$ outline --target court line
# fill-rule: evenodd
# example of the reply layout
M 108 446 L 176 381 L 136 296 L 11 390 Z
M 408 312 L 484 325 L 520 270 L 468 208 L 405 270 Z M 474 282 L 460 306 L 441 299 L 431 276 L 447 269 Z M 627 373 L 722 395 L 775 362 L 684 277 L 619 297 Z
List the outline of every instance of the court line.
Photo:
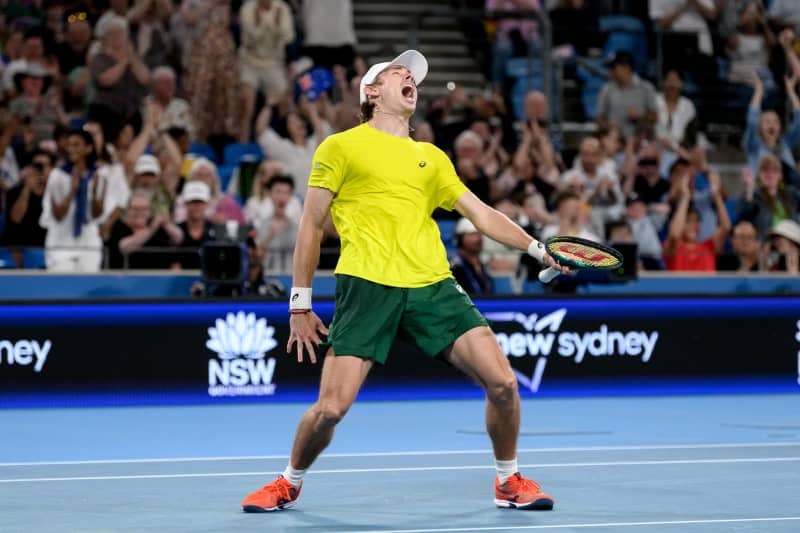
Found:
M 646 466 L 669 465 L 746 463 L 800 462 L 800 456 L 796 457 L 744 458 L 681 460 L 647 461 L 601 462 L 520 464 L 519 468 L 561 468 L 584 467 L 627 466 Z M 222 477 L 263 476 L 280 474 L 278 471 L 251 471 L 247 472 L 178 473 L 166 474 L 145 474 L 90 476 L 55 477 L 43 478 L 14 478 L 0 479 L 0 484 L 31 482 L 77 481 L 114 480 L 157 479 L 197 478 Z M 394 472 L 414 472 L 495 469 L 494 465 L 460 465 L 458 466 L 394 467 L 350 469 L 328 469 L 312 470 L 307 474 L 387 473 Z
M 659 521 L 591 523 L 563 524 L 518 526 L 501 526 L 479 527 L 422 529 L 388 530 L 375 530 L 367 531 L 363 530 L 344 532 L 340 533 L 445 533 L 491 531 L 514 531 L 548 529 L 589 528 L 614 527 L 635 527 L 669 525 L 694 525 L 767 522 L 795 521 L 800 520 L 800 516 L 793 516 L 789 517 L 766 517 L 722 519 L 706 519 Z
M 601 446 L 589 447 L 559 447 L 518 449 L 518 453 L 585 452 L 620 451 L 648 451 L 702 449 L 722 449 L 792 447 L 800 446 L 800 441 L 792 442 L 761 442 L 739 443 L 692 444 L 656 445 Z M 287 459 L 289 455 L 225 456 L 123 459 L 15 462 L 0 463 L 0 467 L 111 464 L 168 463 L 260 460 Z M 325 453 L 320 458 L 340 458 L 426 456 L 491 454 L 493 450 L 487 449 L 479 450 L 447 450 L 345 453 Z

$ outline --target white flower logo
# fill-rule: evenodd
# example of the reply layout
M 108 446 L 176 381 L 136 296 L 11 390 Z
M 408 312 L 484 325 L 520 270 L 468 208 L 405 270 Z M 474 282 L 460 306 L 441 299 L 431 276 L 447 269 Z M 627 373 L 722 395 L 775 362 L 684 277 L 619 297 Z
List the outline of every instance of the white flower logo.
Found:
M 208 329 L 209 339 L 206 344 L 207 348 L 216 353 L 220 359 L 233 359 L 242 356 L 249 359 L 262 359 L 266 353 L 276 347 L 278 343 L 274 338 L 274 327 L 267 325 L 267 321 L 263 318 L 256 320 L 256 314 L 240 311 L 236 313 L 227 313 L 225 320 L 217 319 L 214 326 Z

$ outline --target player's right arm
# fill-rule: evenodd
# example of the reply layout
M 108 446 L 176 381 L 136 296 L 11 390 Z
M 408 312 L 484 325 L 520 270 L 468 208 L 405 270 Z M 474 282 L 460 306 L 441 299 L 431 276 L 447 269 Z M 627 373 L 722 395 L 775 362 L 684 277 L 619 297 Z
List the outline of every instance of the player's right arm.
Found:
M 320 333 L 327 334 L 328 330 L 311 308 L 310 301 L 310 291 L 313 275 L 319 260 L 323 230 L 333 197 L 333 193 L 326 189 L 311 186 L 308 190 L 298 230 L 298 234 L 293 257 L 293 275 L 292 292 L 290 303 L 290 335 L 287 345 L 287 352 L 292 352 L 292 345 L 296 343 L 298 362 L 302 362 L 304 350 L 307 350 L 312 363 L 316 363 L 315 346 L 321 343 Z M 303 303 L 307 289 L 308 297 L 307 305 Z

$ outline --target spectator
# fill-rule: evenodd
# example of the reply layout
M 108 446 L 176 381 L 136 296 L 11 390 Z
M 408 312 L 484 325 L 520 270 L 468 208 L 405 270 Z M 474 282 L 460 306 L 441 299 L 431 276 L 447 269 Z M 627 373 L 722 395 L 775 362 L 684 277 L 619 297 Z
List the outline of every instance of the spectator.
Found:
M 304 53 L 312 59 L 315 65 L 332 68 L 336 65 L 340 65 L 346 68 L 350 68 L 355 58 L 355 50 L 356 38 L 353 21 L 353 11 L 352 0 L 305 0 L 302 4 L 302 14 L 304 33 Z
M 682 95 L 683 81 L 679 70 L 671 69 L 665 74 L 662 84 L 662 92 L 656 95 L 657 120 L 656 127 L 656 136 L 663 148 L 672 152 L 677 152 L 681 142 L 685 136 L 687 127 L 696 117 L 696 110 L 692 101 Z
M 567 45 L 572 48 L 570 56 L 574 54 L 585 57 L 593 53 L 599 53 L 603 42 L 598 26 L 598 18 L 585 0 L 560 0 L 549 13 L 552 26 L 553 46 L 560 46 Z
M 169 34 L 168 25 L 173 8 L 171 0 L 135 0 L 134 4 L 127 12 L 126 18 L 133 28 L 132 35 L 137 55 L 142 58 L 143 62 L 151 69 L 168 63 L 172 57 L 172 40 Z
M 796 219 L 800 205 L 800 193 L 795 186 L 784 184 L 780 161 L 773 155 L 767 154 L 759 161 L 756 181 L 746 168 L 743 173 L 744 183 L 744 193 L 738 207 L 739 218 L 751 222 L 755 225 L 759 238 L 763 239 L 776 224 L 785 219 Z
M 170 219 L 168 214 L 164 213 L 151 217 L 151 192 L 143 190 L 133 190 L 123 218 L 116 221 L 112 227 L 107 244 L 109 253 L 108 266 L 112 269 L 128 268 L 139 269 L 168 268 L 172 262 L 172 257 L 164 248 L 180 244 L 183 239 L 182 231 Z M 156 250 L 146 250 L 149 248 L 160 248 Z
M 211 190 L 207 183 L 201 180 L 192 180 L 186 184 L 183 190 L 181 200 L 186 210 L 185 220 L 177 225 L 183 234 L 179 247 L 186 250 L 178 254 L 178 265 L 184 269 L 200 269 L 200 250 L 204 243 L 214 241 L 217 237 L 222 235 L 211 221 L 207 219 L 206 214 L 211 196 Z
M 20 180 L 18 159 L 12 146 L 12 139 L 18 128 L 20 123 L 20 118 L 6 113 L 0 113 L 0 199 L 4 192 L 17 184 Z
M 92 36 L 92 31 L 88 17 L 88 13 L 84 11 L 73 11 L 66 16 L 66 24 L 65 42 L 60 45 L 56 51 L 61 75 L 65 77 L 69 76 L 72 71 L 79 68 L 86 67 L 86 63 Z
M 581 201 L 581 197 L 573 191 L 566 190 L 559 193 L 555 200 L 556 208 L 556 221 L 544 227 L 541 234 L 542 240 L 546 240 L 551 237 L 556 236 L 573 236 L 601 243 L 601 239 L 596 235 L 588 224 L 588 211 L 584 210 Z
M 197 136 L 196 140 L 214 145 L 229 142 L 239 135 L 243 123 L 241 109 L 241 88 L 238 63 L 233 38 L 229 30 L 230 22 L 230 4 L 225 0 L 210 0 L 209 10 L 197 15 L 208 20 L 202 33 L 198 35 L 191 49 L 191 54 L 184 82 L 184 88 L 188 95 Z
M 597 108 L 597 119 L 599 126 L 604 128 L 614 124 L 619 127 L 622 135 L 627 138 L 632 137 L 638 128 L 654 123 L 657 118 L 657 112 L 654 87 L 649 82 L 638 77 L 633 70 L 634 59 L 630 52 L 623 50 L 619 50 L 614 53 L 609 63 L 610 80 L 604 84 L 598 97 Z
M 35 247 L 40 248 L 44 246 L 46 234 L 45 229 L 38 224 L 42 213 L 42 201 L 48 177 L 56 161 L 54 154 L 41 150 L 37 150 L 32 154 L 30 166 L 23 169 L 23 177 L 21 182 L 7 192 L 5 200 L 8 210 L 8 217 L 2 239 L 2 245 L 10 248 L 17 266 L 22 266 L 22 252 L 21 247 Z
M 656 228 L 648 216 L 647 207 L 643 199 L 633 192 L 626 200 L 625 220 L 630 228 L 633 238 L 637 245 L 638 256 L 644 269 L 649 270 L 663 270 L 662 261 L 662 246 Z
M 759 1 L 752 0 L 742 5 L 737 26 L 737 31 L 727 36 L 726 51 L 730 62 L 728 76 L 728 81 L 732 83 L 749 85 L 754 71 L 758 73 L 760 79 L 766 86 L 768 92 L 774 88 L 775 82 L 768 65 L 772 47 L 777 43 L 774 33 L 770 29 L 764 17 L 764 13 Z
M 717 19 L 718 21 L 717 25 L 719 34 L 722 38 L 726 38 L 730 35 L 736 32 L 739 24 L 740 14 L 743 8 L 748 4 L 754 0 L 715 0 L 715 4 L 718 15 Z M 762 0 L 755 0 L 761 8 L 763 6 Z
M 714 78 L 715 63 L 713 57 L 713 46 L 708 24 L 715 22 L 718 15 L 714 0 L 649 0 L 649 15 L 663 35 L 661 45 L 664 56 L 664 63 L 667 68 L 677 68 L 684 67 L 691 72 L 694 81 L 699 84 Z
M 106 183 L 107 187 L 104 206 L 105 211 L 101 220 L 100 231 L 102 239 L 107 239 L 112 226 L 120 217 L 127 206 L 130 194 L 130 187 L 124 166 L 115 159 L 105 145 L 105 138 L 101 127 L 98 123 L 89 121 L 83 126 L 84 130 L 89 132 L 93 139 L 95 150 L 98 155 L 98 173 Z
M 743 144 L 747 157 L 748 165 L 752 174 L 757 175 L 757 164 L 766 152 L 778 157 L 784 166 L 784 176 L 787 181 L 795 184 L 799 182 L 796 170 L 796 160 L 791 152 L 800 139 L 800 100 L 795 92 L 800 72 L 795 70 L 791 77 L 785 79 L 785 86 L 787 95 L 791 103 L 792 118 L 786 132 L 782 135 L 780 118 L 776 111 L 768 110 L 762 112 L 761 108 L 764 92 L 764 87 L 759 76 L 754 73 L 752 78 L 754 89 L 752 99 L 747 113 L 746 130 L 743 137 Z
M 524 120 L 527 124 L 529 128 L 533 128 L 534 123 L 545 133 L 550 145 L 554 162 L 559 162 L 561 154 L 563 150 L 563 141 L 561 132 L 557 121 L 550 121 L 553 116 L 553 112 L 548 104 L 546 96 L 540 91 L 534 90 L 528 92 L 525 97 L 523 104 Z M 520 124 L 518 127 L 524 137 L 524 124 Z
M 797 275 L 800 271 L 800 225 L 796 221 L 787 219 L 780 222 L 770 231 L 766 257 L 767 257 L 766 270 L 771 271 L 785 272 L 791 274 Z
M 770 0 L 769 7 L 769 17 L 773 24 L 779 27 L 790 27 L 796 30 L 800 30 L 800 5 L 794 0 Z
M 68 161 L 62 168 L 54 168 L 49 175 L 43 198 L 42 214 L 39 222 L 47 231 L 45 242 L 47 269 L 54 272 L 99 272 L 102 260 L 102 243 L 98 223 L 104 212 L 106 185 L 97 171 L 97 156 L 91 133 L 81 129 L 70 130 L 67 139 L 67 151 Z
M 284 175 L 283 166 L 280 162 L 272 160 L 264 160 L 260 164 L 256 173 L 251 195 L 247 200 L 244 209 L 245 220 L 257 228 L 263 225 L 263 221 L 271 219 L 274 208 L 270 185 L 276 176 Z M 302 212 L 302 206 L 296 195 L 292 194 L 286 207 L 287 212 L 292 219 L 299 218 Z M 294 188 L 294 183 L 292 179 L 292 193 Z
M 136 162 L 134 167 L 132 185 L 133 189 L 149 193 L 148 203 L 151 210 L 149 214 L 152 218 L 170 214 L 173 206 L 173 196 L 161 177 L 161 166 L 157 158 L 150 154 L 144 154 L 139 157 Z
M 760 261 L 761 245 L 755 227 L 751 222 L 743 220 L 739 222 L 734 226 L 731 237 L 732 252 L 718 256 L 716 264 L 718 271 L 754 272 L 758 272 L 760 268 Z
M 538 23 L 535 19 L 525 18 L 501 18 L 496 25 L 492 50 L 492 82 L 501 86 L 505 79 L 505 69 L 507 60 L 515 56 L 526 56 L 534 52 L 540 47 L 538 27 Z M 486 0 L 485 11 L 503 11 L 507 12 L 520 11 L 538 11 L 540 7 L 539 0 Z
M 669 233 L 664 246 L 664 256 L 667 269 L 671 271 L 716 271 L 716 256 L 721 252 L 731 226 L 727 211 L 721 195 L 721 181 L 719 175 L 713 172 L 709 176 L 710 188 L 717 212 L 719 222 L 713 235 L 706 240 L 699 240 L 701 217 L 700 211 L 690 206 L 692 196 L 691 175 L 686 174 L 681 181 L 681 195 L 669 227 Z
M 83 11 L 71 12 L 67 17 L 66 37 L 64 43 L 56 49 L 63 83 L 63 102 L 66 111 L 82 115 L 86 115 L 88 102 L 91 98 L 90 73 L 87 63 L 90 52 L 92 32 L 87 13 Z
M 456 281 L 467 293 L 473 295 L 490 294 L 494 293 L 494 282 L 480 258 L 483 248 L 483 236 L 467 218 L 461 218 L 456 225 L 455 232 L 457 247 L 456 254 L 451 260 L 451 270 Z
M 603 160 L 603 153 L 601 145 L 598 139 L 594 137 L 587 137 L 582 140 L 578 155 L 575 159 L 573 168 L 564 173 L 561 184 L 583 184 L 582 192 L 583 198 L 592 208 L 591 217 L 595 235 L 603 234 L 603 229 L 606 222 L 617 219 L 621 216 L 624 199 L 614 163 L 609 159 Z
M 547 197 L 558 187 L 560 180 L 559 168 L 561 164 L 560 154 L 556 152 L 553 146 L 551 137 L 546 134 L 546 129 L 542 127 L 540 121 L 528 121 L 520 124 L 522 136 L 514 156 L 512 163 L 518 176 L 527 174 L 529 165 L 534 177 L 532 181 L 540 192 Z
M 483 142 L 478 134 L 471 130 L 464 130 L 456 139 L 454 144 L 455 158 L 455 168 L 458 175 L 469 189 L 484 202 L 490 202 L 490 178 L 484 170 L 484 161 Z
M 115 122 L 132 121 L 138 124 L 140 107 L 150 76 L 149 69 L 144 65 L 130 42 L 127 22 L 121 17 L 109 18 L 101 37 L 101 48 L 92 58 L 90 64 L 91 77 L 95 91 L 93 99 L 89 107 L 89 117 L 103 124 L 109 138 L 113 139 L 115 135 L 108 135 L 109 131 L 118 131 L 112 126 Z
M 287 172 L 295 180 L 295 192 L 304 199 L 307 191 L 308 176 L 315 150 L 319 145 L 331 132 L 330 124 L 319 116 L 315 104 L 307 107 L 310 123 L 298 111 L 290 111 L 285 118 L 285 125 L 286 137 L 279 134 L 270 126 L 272 115 L 272 108 L 267 104 L 260 113 L 256 125 L 256 129 L 259 133 L 258 142 L 265 154 L 283 163 Z
M 264 270 L 271 273 L 291 273 L 292 254 L 296 240 L 302 209 L 297 199 L 294 195 L 294 181 L 290 176 L 278 174 L 271 178 L 266 187 L 268 192 L 267 197 L 263 200 L 256 216 L 251 219 L 253 226 L 256 231 L 256 241 L 263 260 Z
M 14 78 L 18 96 L 11 101 L 9 105 L 10 112 L 24 121 L 28 120 L 32 127 L 34 136 L 33 141 L 37 142 L 53 138 L 55 127 L 59 124 L 65 124 L 67 120 L 60 101 L 60 92 L 56 88 L 48 92 L 52 81 L 52 76 L 39 64 L 31 62 L 27 66 L 16 73 Z
M 239 14 L 242 43 L 239 49 L 239 56 L 244 104 L 244 118 L 242 130 L 239 136 L 240 142 L 247 142 L 251 137 L 251 124 L 258 91 L 262 91 L 270 98 L 286 92 L 288 85 L 285 52 L 285 47 L 295 39 L 294 22 L 290 7 L 282 0 L 253 0 L 242 5 Z M 326 23 L 330 26 L 330 18 L 335 11 L 328 11 Z M 332 9 L 327 4 L 326 9 Z
M 209 187 L 209 198 L 205 200 L 206 216 L 210 221 L 216 224 L 224 224 L 228 221 L 234 221 L 243 225 L 245 221 L 244 215 L 236 200 L 230 195 L 221 190 L 220 180 L 216 165 L 205 157 L 195 160 L 190 170 L 186 186 L 193 181 L 202 181 Z M 177 222 L 183 222 L 188 217 L 188 207 L 184 203 L 184 199 L 180 196 L 176 202 L 173 219 Z
M 25 32 L 21 47 L 20 57 L 8 63 L 3 71 L 3 88 L 5 92 L 13 94 L 16 90 L 15 83 L 15 76 L 19 72 L 27 69 L 30 64 L 34 63 L 45 69 L 52 75 L 54 64 L 46 57 L 45 38 L 45 31 L 42 27 L 36 26 L 29 29 Z
M 625 183 L 623 189 L 625 195 L 635 194 L 646 206 L 648 215 L 654 224 L 655 228 L 660 231 L 663 226 L 670 211 L 670 207 L 667 200 L 670 187 L 670 182 L 662 177 L 659 170 L 661 153 L 657 144 L 653 143 L 643 143 L 640 147 L 634 164 L 633 158 L 629 156 L 625 166 Z M 688 160 L 679 160 L 685 163 L 684 167 L 688 169 Z M 629 142 L 628 149 L 632 151 L 633 143 Z
M 145 111 L 151 103 L 159 106 L 161 110 L 160 119 L 155 128 L 161 133 L 171 128 L 179 128 L 188 132 L 190 141 L 195 138 L 195 129 L 192 120 L 191 110 L 187 101 L 175 96 L 176 88 L 176 73 L 171 67 L 162 65 L 154 69 L 151 76 L 151 93 L 144 100 L 144 107 Z

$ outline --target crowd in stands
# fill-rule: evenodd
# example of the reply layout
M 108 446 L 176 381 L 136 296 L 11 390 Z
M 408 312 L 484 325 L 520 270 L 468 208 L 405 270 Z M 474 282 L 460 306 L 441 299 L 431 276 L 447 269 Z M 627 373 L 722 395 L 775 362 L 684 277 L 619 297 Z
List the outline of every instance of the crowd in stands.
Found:
M 367 64 L 357 53 L 351 0 L 137 0 L 79 1 L 5 0 L 0 19 L 2 93 L 0 103 L 0 261 L 7 267 L 37 267 L 56 272 L 95 272 L 105 268 L 195 269 L 201 265 L 197 249 L 212 240 L 229 239 L 245 243 L 256 271 L 268 275 L 289 273 L 312 156 L 324 137 L 358 124 L 358 84 Z M 474 49 L 487 77 L 486 91 L 471 91 L 454 84 L 445 96 L 424 100 L 412 121 L 414 137 L 445 149 L 468 188 L 540 239 L 567 234 L 618 245 L 635 245 L 635 266 L 640 270 L 773 272 L 798 273 L 800 250 L 798 173 L 794 151 L 800 138 L 799 58 L 800 2 L 785 0 L 652 0 L 634 3 L 629 13 L 663 41 L 658 63 L 652 53 L 642 62 L 639 49 L 610 49 L 599 21 L 615 12 L 603 0 L 488 0 L 471 3 L 488 10 L 534 10 L 551 18 L 554 54 L 565 62 L 565 75 L 577 77 L 585 64 L 599 65 L 606 77 L 585 120 L 595 126 L 573 146 L 567 146 L 550 102 L 541 90 L 529 89 L 514 110 L 507 62 L 546 53 L 535 17 L 483 22 L 487 54 Z M 439 222 L 457 279 L 470 293 L 492 292 L 494 274 L 534 279 L 538 266 L 480 234 L 456 213 L 437 210 L 432 215 Z M 735 195 L 708 159 L 709 88 L 727 88 L 730 101 L 741 101 L 741 183 Z M 335 226 L 327 225 L 320 267 L 334 267 L 339 243 Z

